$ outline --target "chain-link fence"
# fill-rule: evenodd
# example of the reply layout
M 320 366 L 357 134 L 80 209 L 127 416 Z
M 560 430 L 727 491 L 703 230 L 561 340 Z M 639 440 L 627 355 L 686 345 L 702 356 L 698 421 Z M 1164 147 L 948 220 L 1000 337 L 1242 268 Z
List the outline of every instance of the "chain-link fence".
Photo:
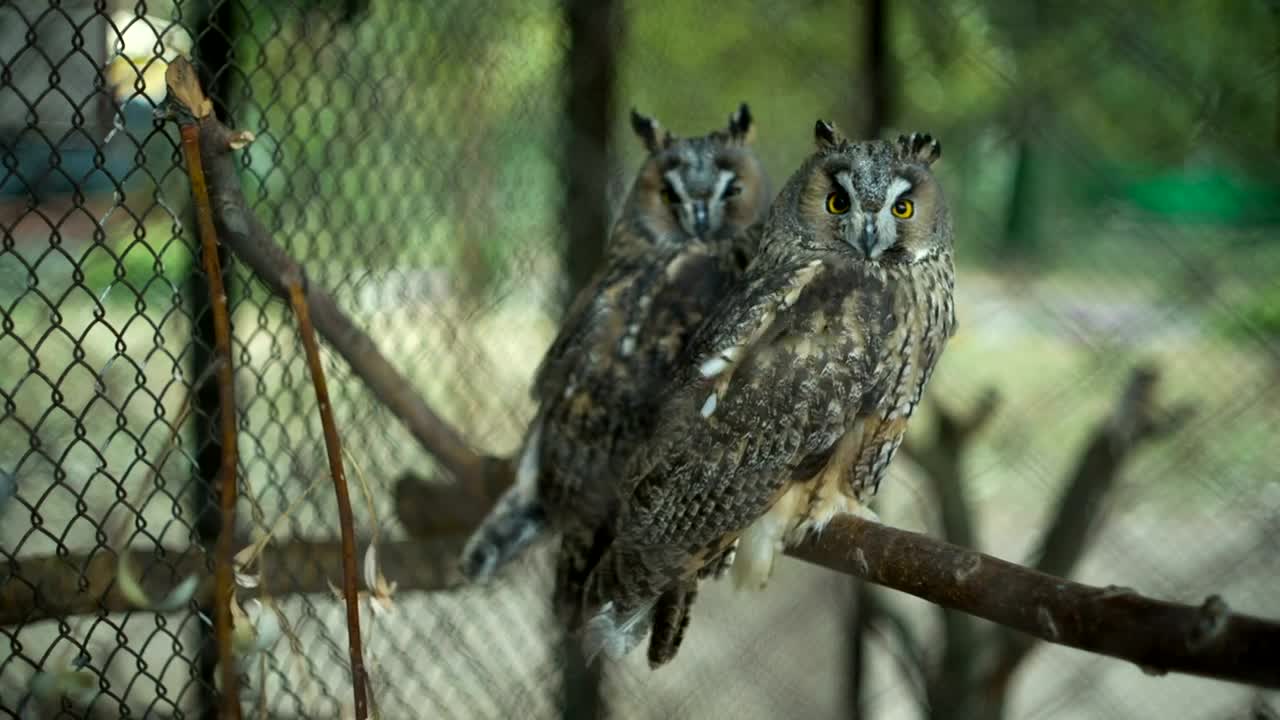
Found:
M 0 598 L 32 597 L 31 607 L 3 607 L 0 717 L 204 717 L 216 703 L 208 585 L 216 520 L 216 392 L 201 380 L 212 361 L 209 308 L 176 131 L 153 117 L 168 60 L 192 53 L 222 118 L 257 135 L 239 161 L 248 202 L 270 231 L 370 334 L 421 395 L 481 449 L 512 450 L 532 410 L 525 388 L 590 248 L 592 196 L 573 191 L 572 133 L 593 126 L 575 113 L 599 99 L 608 170 L 592 184 L 615 201 L 641 153 L 624 125 L 631 104 L 686 134 L 713 128 L 744 98 L 759 121 L 757 146 L 777 186 L 808 151 L 814 118 L 833 118 L 855 134 L 924 129 L 942 139 L 941 177 L 957 217 L 960 329 L 932 383 L 938 402 L 961 409 L 993 386 L 1004 400 L 967 455 L 964 477 L 976 545 L 1003 558 L 1029 562 L 1089 431 L 1105 417 L 1135 363 L 1162 370 L 1161 397 L 1192 404 L 1196 415 L 1174 435 L 1137 453 L 1112 491 L 1080 510 L 1092 529 L 1075 577 L 1190 603 L 1219 592 L 1240 612 L 1280 616 L 1280 342 L 1280 7 L 1268 2 L 1068 3 L 644 3 L 340 0 L 112 2 L 0 1 L 0 400 Z M 306 584 L 301 575 L 337 579 L 335 513 L 316 408 L 293 317 L 234 258 L 229 269 L 240 440 L 236 549 L 270 537 L 244 605 L 261 642 L 241 649 L 244 710 L 251 717 L 340 717 L 351 711 L 343 606 L 330 592 L 271 592 Z M 365 606 L 364 631 L 374 705 L 382 718 L 566 715 L 558 636 L 547 608 L 550 568 L 545 548 L 488 587 L 426 591 L 421 577 L 450 558 L 380 556 L 399 590 Z M 639 656 L 607 669 L 602 698 L 611 717 L 848 717 L 851 582 L 790 560 L 761 596 L 709 586 L 677 663 L 652 674 Z M 1044 645 L 1019 670 L 1006 715 L 1019 718 L 1244 718 L 1249 689 L 1183 677 L 1151 678 L 1124 664 Z M 432 460 L 336 357 L 325 354 L 335 412 L 349 458 L 360 549 L 404 539 L 391 488 L 405 470 L 435 480 Z M 942 661 L 940 617 L 924 603 L 876 590 L 876 600 L 912 629 L 921 663 L 888 630 L 871 636 L 860 703 L 873 718 L 920 717 L 919 674 Z M 919 467 L 904 456 L 878 502 L 886 522 L 941 533 L 937 501 Z M 120 611 L 119 596 L 161 609 Z

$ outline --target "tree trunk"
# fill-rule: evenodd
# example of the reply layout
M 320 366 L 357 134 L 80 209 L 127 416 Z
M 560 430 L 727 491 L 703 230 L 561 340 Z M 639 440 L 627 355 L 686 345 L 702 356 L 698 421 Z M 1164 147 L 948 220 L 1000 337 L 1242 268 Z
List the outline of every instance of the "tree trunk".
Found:
M 620 8 L 616 0 L 565 0 L 564 11 L 568 34 L 568 48 L 564 69 L 566 81 L 564 143 L 561 173 L 564 192 L 562 220 L 567 236 L 564 261 L 569 293 L 566 301 L 585 285 L 600 263 L 609 226 L 606 190 L 608 171 L 607 159 L 614 116 L 614 97 L 617 69 L 616 52 L 621 40 Z
M 862 48 L 863 52 L 854 75 L 862 79 L 853 89 L 851 116 L 856 124 L 854 129 L 859 136 L 866 138 L 875 138 L 883 131 L 891 111 L 889 56 L 889 30 L 888 3 L 884 0 L 864 0 L 861 4 L 861 12 L 857 14 L 855 30 L 863 35 Z
M 587 282 L 600 264 L 609 229 L 607 200 L 608 156 L 614 113 L 618 47 L 621 41 L 620 6 L 616 0 L 565 0 L 563 10 L 568 33 L 568 47 L 564 68 L 566 84 L 564 103 L 566 121 L 561 172 L 564 197 L 561 217 L 566 234 L 564 265 L 568 293 L 561 300 L 565 306 Z M 600 666 L 589 666 L 575 637 L 562 637 L 561 650 L 563 673 L 562 690 L 562 717 L 566 720 L 592 720 L 608 715 L 601 692 L 602 682 Z

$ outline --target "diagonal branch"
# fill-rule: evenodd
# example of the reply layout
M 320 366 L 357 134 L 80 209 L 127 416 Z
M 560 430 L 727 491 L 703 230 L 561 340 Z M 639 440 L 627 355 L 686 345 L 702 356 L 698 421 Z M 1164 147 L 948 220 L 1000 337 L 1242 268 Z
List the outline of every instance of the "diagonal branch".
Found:
M 368 701 L 366 693 L 366 678 L 361 641 L 359 607 L 355 557 L 355 533 L 348 485 L 343 464 L 340 438 L 334 420 L 322 363 L 302 284 L 301 278 L 295 276 L 287 279 L 292 307 L 297 318 L 310 372 L 312 377 L 321 418 L 328 461 L 335 489 L 339 518 L 341 542 L 342 588 L 346 607 L 349 648 L 353 687 L 353 710 L 357 720 L 365 720 L 368 716 Z
M 823 533 L 788 552 L 794 557 L 925 599 L 941 606 L 980 617 L 1040 639 L 1134 662 L 1148 672 L 1180 672 L 1280 689 L 1280 623 L 1233 613 L 1216 595 L 1197 607 L 1155 600 L 1120 587 L 1098 588 L 1071 582 L 929 537 L 850 516 L 834 519 Z M 99 552 L 87 559 L 53 557 L 21 560 L 0 569 L 8 581 L 0 585 L 0 625 L 20 624 L 55 617 L 134 609 L 112 581 L 116 577 L 115 556 Z M 384 570 L 406 589 L 433 590 L 454 588 L 461 580 L 454 563 L 460 541 L 418 539 L 385 544 L 379 551 Z M 271 549 L 274 564 L 291 569 L 273 588 L 274 595 L 325 592 L 328 580 L 317 567 L 335 563 L 341 552 L 341 544 L 293 542 Z M 141 578 L 149 594 L 163 596 L 172 585 L 204 567 L 197 553 L 176 558 L 165 550 L 135 554 L 140 567 L 173 569 Z M 208 582 L 196 592 L 196 598 L 208 598 Z
M 173 112 L 193 118 L 200 135 L 200 151 L 219 240 L 244 262 L 273 293 L 287 300 L 286 277 L 306 277 L 302 267 L 277 245 L 256 215 L 249 210 L 237 175 L 233 151 L 242 148 L 253 139 L 251 132 L 231 130 L 217 119 L 210 108 L 201 104 L 203 95 L 188 62 L 181 58 L 169 67 L 185 68 L 180 85 L 178 72 L 168 84 Z M 380 354 L 372 338 L 343 313 L 331 295 L 313 283 L 306 283 L 306 297 L 316 329 L 378 398 L 451 475 L 462 482 L 478 481 L 503 467 L 479 455 L 451 425 L 434 412 L 417 393 L 408 391 L 413 385 Z
M 1191 417 L 1191 409 L 1184 405 L 1166 413 L 1155 407 L 1154 393 L 1159 374 L 1152 368 L 1140 367 L 1133 370 L 1128 384 L 1110 417 L 1097 428 L 1073 472 L 1057 505 L 1058 512 L 1040 540 L 1036 569 L 1050 574 L 1069 575 L 1088 546 L 1087 540 L 1101 502 L 1114 485 L 1122 467 L 1132 452 L 1145 443 L 1165 436 L 1182 426 Z

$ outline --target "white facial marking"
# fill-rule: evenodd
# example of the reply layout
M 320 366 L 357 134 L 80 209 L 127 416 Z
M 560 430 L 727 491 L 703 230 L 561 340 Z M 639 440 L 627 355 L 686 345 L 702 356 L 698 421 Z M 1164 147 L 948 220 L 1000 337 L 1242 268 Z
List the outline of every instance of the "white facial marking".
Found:
M 912 189 L 912 185 L 908 180 L 896 176 L 890 184 L 886 193 L 885 202 L 885 206 L 890 206 L 904 193 Z
M 844 189 L 848 196 L 856 212 L 858 204 L 855 200 L 858 196 L 854 189 L 851 174 L 847 171 L 841 171 L 836 174 L 835 178 L 838 184 Z
M 718 199 L 722 198 L 726 190 L 735 177 L 733 172 L 726 170 L 722 170 L 718 175 L 713 194 L 713 197 Z
M 670 170 L 664 174 L 664 178 L 669 184 L 678 197 L 681 203 L 688 203 L 688 196 L 682 178 L 676 170 Z

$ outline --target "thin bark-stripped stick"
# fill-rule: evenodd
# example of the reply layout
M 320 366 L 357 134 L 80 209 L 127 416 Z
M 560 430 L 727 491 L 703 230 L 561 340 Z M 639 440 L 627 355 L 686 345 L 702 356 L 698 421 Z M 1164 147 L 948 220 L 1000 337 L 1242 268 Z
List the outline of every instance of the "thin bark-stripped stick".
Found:
M 342 583 L 347 615 L 349 650 L 352 674 L 354 711 L 357 720 L 365 720 L 368 716 L 368 707 L 365 685 L 366 672 L 364 666 L 361 640 L 355 553 L 354 522 L 342 456 L 341 443 L 334 420 L 314 327 L 311 321 L 302 279 L 294 273 L 283 279 L 289 291 L 291 305 L 296 316 L 316 394 L 323 431 L 327 455 L 336 495 L 342 547 Z
M 221 436 L 220 501 L 221 525 L 217 543 L 215 562 L 215 634 L 223 692 L 222 717 L 237 718 L 241 716 L 239 703 L 237 678 L 232 650 L 230 599 L 233 591 L 231 559 L 237 484 L 237 442 L 235 409 L 234 377 L 230 345 L 230 325 L 225 287 L 217 251 L 217 239 L 200 153 L 199 130 L 195 125 L 182 124 L 180 128 L 183 149 L 193 193 L 202 248 L 202 263 L 209 282 L 215 339 L 215 355 L 220 361 L 217 373 L 219 395 Z

